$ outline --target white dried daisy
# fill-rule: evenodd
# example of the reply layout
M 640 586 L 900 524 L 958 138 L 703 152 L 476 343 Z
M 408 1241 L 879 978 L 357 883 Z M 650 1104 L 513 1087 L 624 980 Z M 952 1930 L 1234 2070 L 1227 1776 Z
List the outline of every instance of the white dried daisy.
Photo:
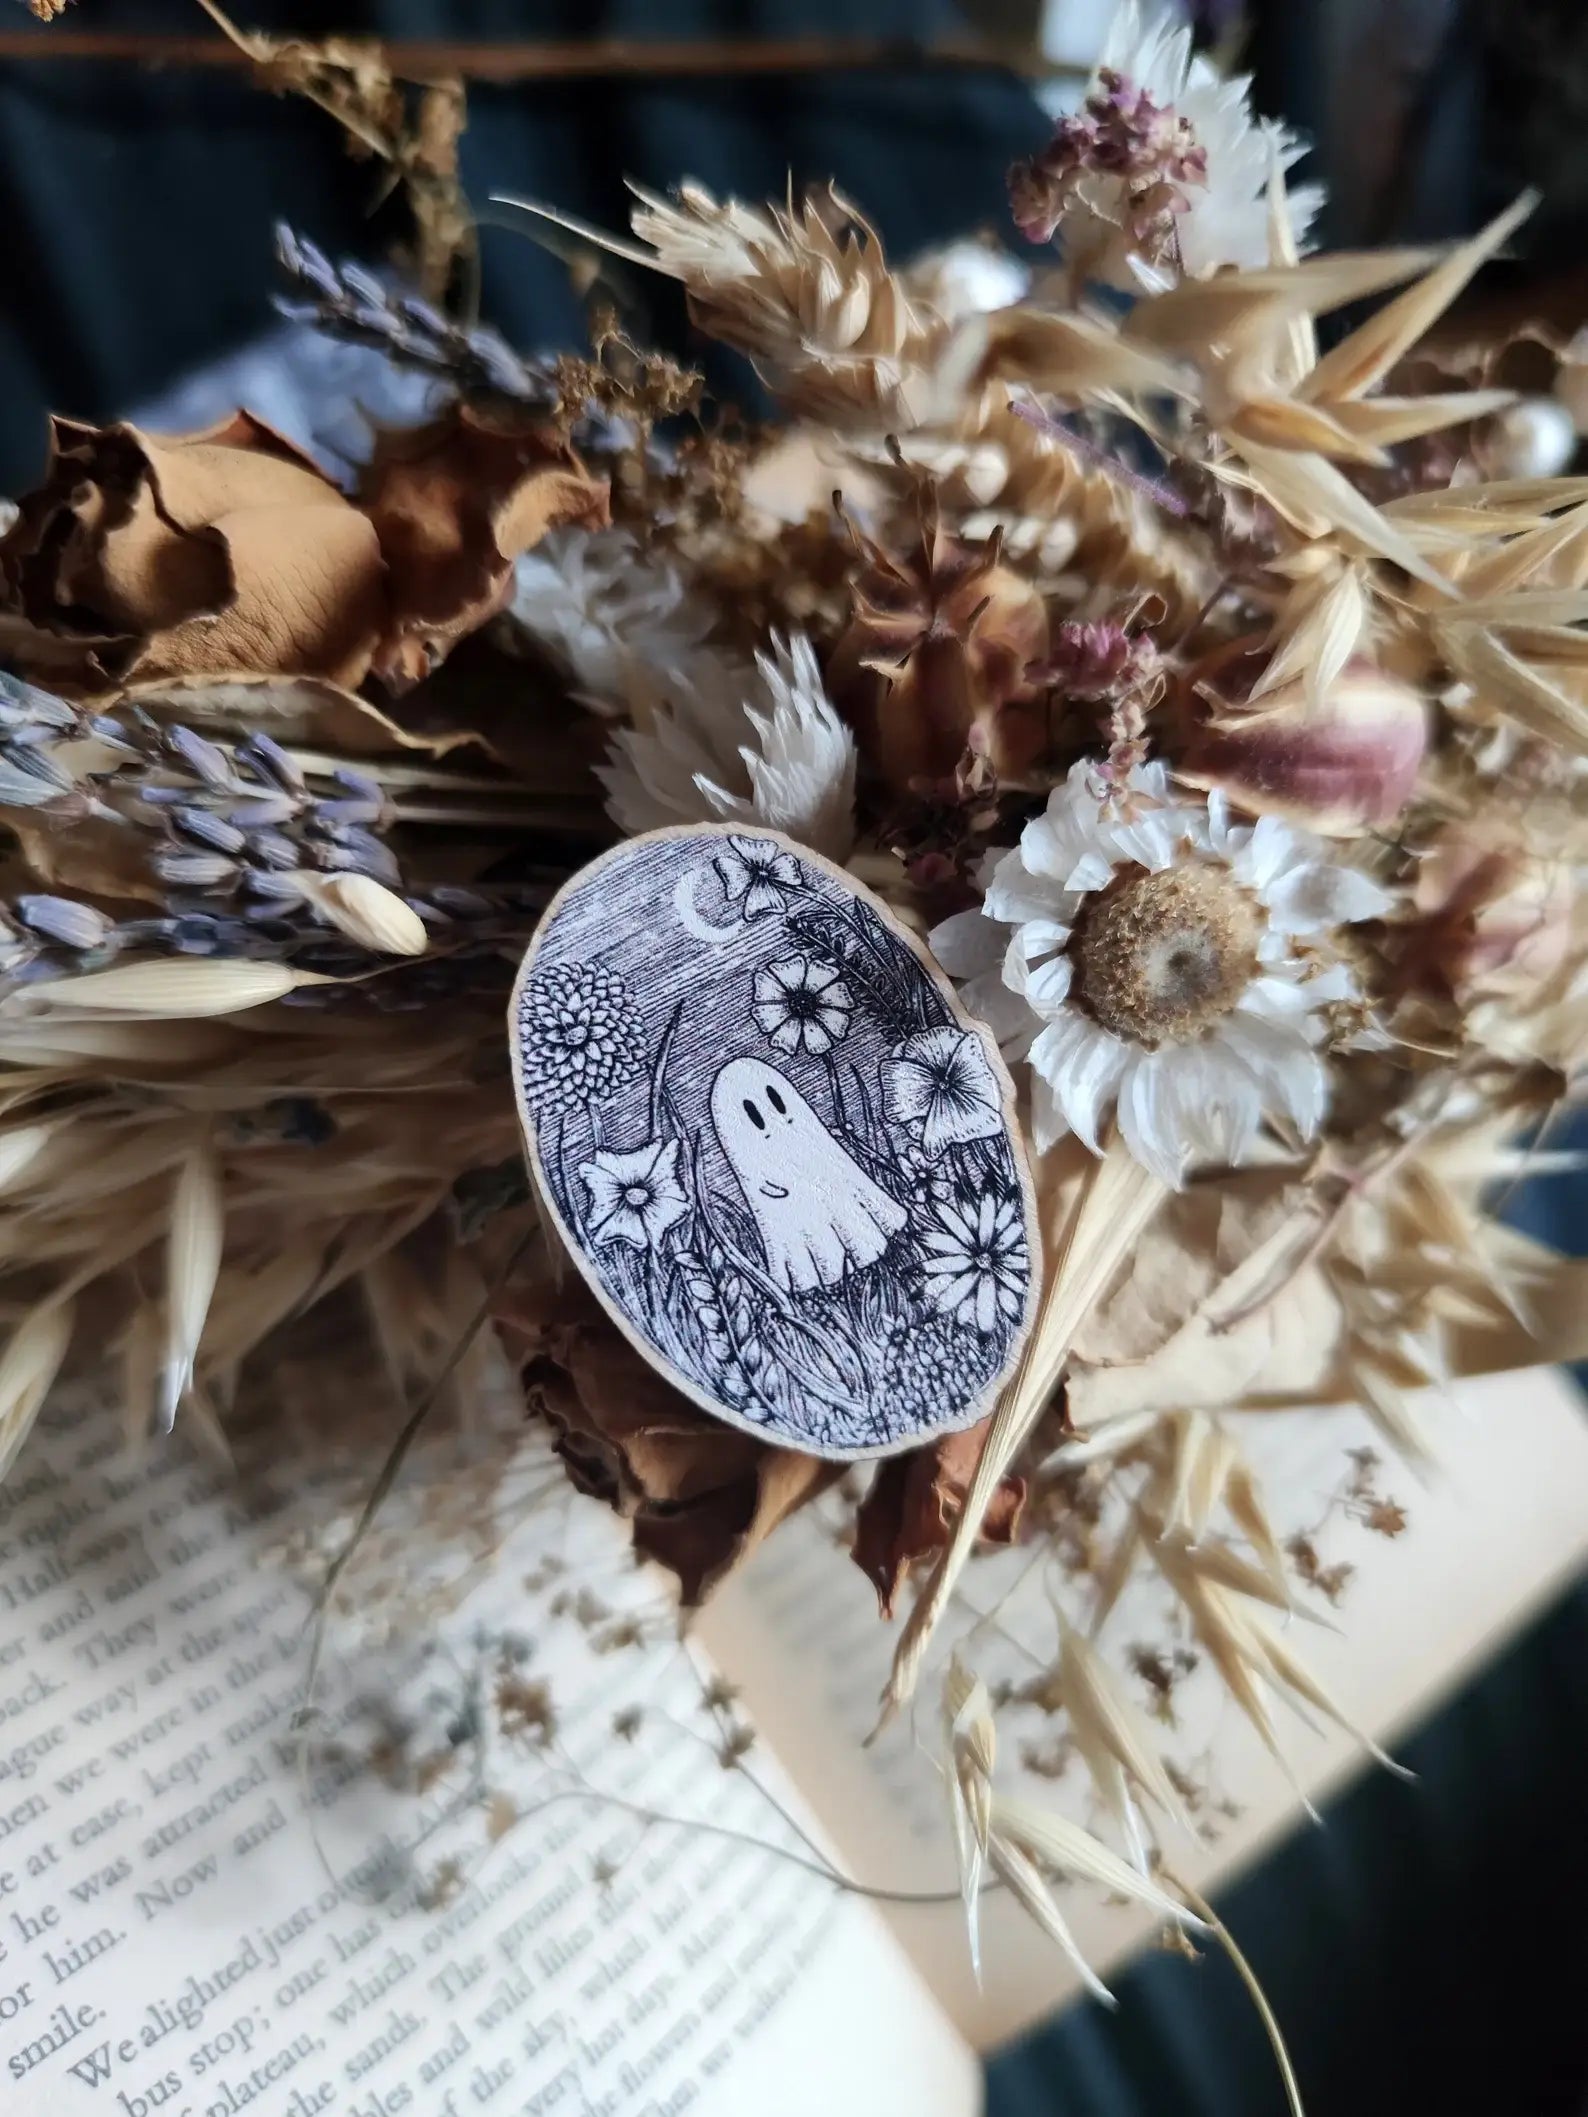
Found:
M 1315 1134 L 1326 1112 L 1329 1076 L 1320 1050 L 1330 1005 L 1358 997 L 1350 968 L 1327 951 L 1331 929 L 1384 914 L 1394 900 L 1366 875 L 1338 863 L 1327 844 L 1270 817 L 1235 826 L 1220 795 L 1191 799 L 1172 792 L 1162 763 L 1136 768 L 1123 785 L 1110 789 L 1094 763 L 1081 762 L 1011 852 L 989 856 L 984 905 L 939 925 L 930 940 L 941 964 L 965 982 L 963 998 L 1031 1068 L 1033 1133 L 1040 1150 L 1072 1130 L 1094 1151 L 1111 1112 L 1130 1152 L 1165 1181 L 1177 1185 L 1195 1164 L 1237 1164 L 1248 1156 L 1264 1118 L 1280 1118 L 1303 1140 Z

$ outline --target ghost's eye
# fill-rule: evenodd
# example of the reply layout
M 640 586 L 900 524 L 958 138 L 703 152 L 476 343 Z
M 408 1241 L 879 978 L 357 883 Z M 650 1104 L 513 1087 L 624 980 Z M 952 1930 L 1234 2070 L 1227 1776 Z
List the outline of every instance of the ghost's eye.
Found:
M 771 1107 L 781 1116 L 787 1116 L 786 1106 L 775 1086 L 768 1084 L 766 1091 Z
M 766 1127 L 765 1120 L 754 1101 L 746 1097 L 743 1102 L 743 1107 L 750 1120 L 758 1130 L 765 1131 Z

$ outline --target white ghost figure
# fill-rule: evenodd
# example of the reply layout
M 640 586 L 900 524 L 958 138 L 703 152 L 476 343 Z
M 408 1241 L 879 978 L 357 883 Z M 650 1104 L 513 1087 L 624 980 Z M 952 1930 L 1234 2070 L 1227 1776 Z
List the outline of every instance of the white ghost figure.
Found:
M 839 1284 L 849 1272 L 873 1263 L 907 1223 L 906 1211 L 866 1175 L 784 1074 L 759 1060 L 737 1059 L 722 1067 L 712 1087 L 711 1114 L 719 1142 L 745 1196 L 761 1236 L 771 1274 L 780 1284 L 797 1293 Z

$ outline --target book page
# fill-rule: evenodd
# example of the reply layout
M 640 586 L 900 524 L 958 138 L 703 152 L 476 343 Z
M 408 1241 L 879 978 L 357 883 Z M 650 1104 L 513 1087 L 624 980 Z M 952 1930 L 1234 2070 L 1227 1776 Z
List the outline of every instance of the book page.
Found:
M 595 2117 L 863 2108 L 879 2117 L 968 2117 L 979 2107 L 979 2071 L 871 1907 L 800 1863 L 819 1858 L 793 1823 L 798 1797 L 760 1744 L 735 1761 L 740 1717 L 684 1646 L 657 1584 L 631 1564 L 620 1529 L 596 1504 L 575 1499 L 552 1464 L 527 1521 L 468 1596 L 422 1645 L 371 1626 L 328 1654 L 310 1763 L 290 1733 L 306 1673 L 308 1593 L 292 1572 L 293 1510 L 259 1521 L 177 1435 L 128 1468 L 109 1454 L 115 1429 L 82 1399 L 51 1411 L 0 1491 L 0 2099 L 7 2117 L 399 2117 Z
M 1361 1412 L 1291 1413 L 1242 1419 L 1240 1442 L 1259 1471 L 1280 1536 L 1316 1523 L 1350 1471 L 1347 1450 L 1370 1445 L 1384 1458 L 1378 1482 L 1407 1509 L 1408 1525 L 1392 1542 L 1337 1514 L 1320 1539 L 1322 1559 L 1354 1567 L 1338 1607 L 1298 1586 L 1298 1604 L 1321 1622 L 1293 1621 L 1288 1639 L 1361 1727 L 1389 1745 L 1588 1561 L 1588 1423 L 1579 1393 L 1561 1374 L 1544 1370 L 1468 1381 L 1425 1409 L 1444 1461 L 1428 1485 L 1392 1457 Z M 719 1664 L 730 1672 L 857 1876 L 878 1887 L 951 1890 L 955 1881 L 943 1782 L 938 1771 L 940 1669 L 947 1650 L 986 1612 L 969 1657 L 989 1682 L 1028 1683 L 1055 1660 L 1053 1597 L 1084 1623 L 1087 1591 L 1020 1549 L 977 1561 L 921 1680 L 914 1712 L 866 1748 L 897 1630 L 878 1621 L 872 1587 L 833 1542 L 831 1526 L 808 1512 L 781 1531 L 707 1611 L 702 1632 Z M 1176 1682 L 1166 1753 L 1214 1789 L 1201 1843 L 1167 1842 L 1175 1866 L 1206 1894 L 1303 1819 L 1299 1788 L 1318 1803 L 1369 1761 L 1352 1736 L 1327 1723 L 1310 1728 L 1281 1705 L 1275 1710 L 1294 1785 L 1204 1667 Z M 1000 1892 L 982 1902 L 984 1978 L 974 1982 L 960 1908 L 888 1907 L 889 1921 L 948 2011 L 977 2046 L 987 2049 L 1075 1996 L 1079 1985 L 1062 1957 Z M 1115 1840 L 1090 1804 L 1079 1766 L 1054 1749 L 1049 1724 L 1032 1705 L 1001 1709 L 999 1781 Z M 1104 1972 L 1151 1933 L 1143 1915 L 1077 1888 L 1061 1890 L 1060 1905 L 1088 1960 Z M 1131 1644 L 1162 1645 L 1172 1604 L 1150 1577 L 1128 1589 L 1105 1634 L 1117 1666 Z

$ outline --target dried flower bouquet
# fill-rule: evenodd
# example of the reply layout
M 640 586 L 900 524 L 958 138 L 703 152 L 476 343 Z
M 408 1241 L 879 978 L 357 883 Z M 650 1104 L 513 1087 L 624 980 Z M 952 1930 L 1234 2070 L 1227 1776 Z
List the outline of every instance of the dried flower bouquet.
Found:
M 244 411 L 215 432 L 169 438 L 57 420 L 49 472 L 0 538 L 0 796 L 6 839 L 0 954 L 0 1210 L 10 1331 L 0 1358 L 0 1464 L 9 1464 L 71 1352 L 119 1360 L 129 1434 L 188 1422 L 214 1446 L 262 1345 L 331 1296 L 361 1295 L 384 1372 L 409 1407 L 488 1313 L 575 1483 L 611 1504 L 694 1602 L 842 1468 L 717 1423 L 653 1372 L 549 1251 L 523 1177 L 504 1019 L 515 970 L 552 892 L 618 835 L 698 820 L 767 826 L 847 867 L 921 937 L 1005 1050 L 1019 1088 L 1044 1229 L 1044 1294 L 1022 1364 L 990 1420 L 851 1479 L 852 1550 L 890 1616 L 913 1584 L 888 1701 L 905 1700 L 978 1544 L 1046 1544 L 1072 1585 L 1061 1659 L 1045 1696 L 1134 1862 L 992 1790 L 993 1705 L 972 1668 L 950 1663 L 945 1752 L 968 1902 L 989 1867 L 1063 1940 L 1047 1878 L 1062 1870 L 1178 1908 L 1153 1871 L 1151 1820 L 1181 1805 L 1123 1672 L 1089 1641 L 1133 1571 L 1156 1571 L 1244 1713 L 1275 1744 L 1274 1699 L 1339 1715 L 1277 1622 L 1308 1577 L 1244 1460 L 1242 1425 L 1293 1406 L 1361 1401 L 1399 1452 L 1436 1453 L 1437 1425 L 1412 1398 L 1448 1376 L 1588 1352 L 1584 1271 L 1505 1228 L 1486 1206 L 1580 1084 L 1588 1031 L 1588 943 L 1577 898 L 1588 746 L 1588 485 L 1528 453 L 1539 432 L 1468 362 L 1413 357 L 1528 204 L 1452 251 L 1303 256 L 1316 198 L 1285 187 L 1297 146 L 1172 34 L 1125 14 L 1091 96 L 1010 179 L 1017 224 L 1058 251 L 1037 276 L 974 246 L 899 272 L 857 210 L 830 190 L 770 207 L 640 193 L 630 236 L 596 241 L 681 283 L 697 328 L 750 358 L 783 416 L 753 427 L 702 401 L 699 379 L 602 327 L 593 356 L 529 361 L 287 238 L 292 311 L 435 378 L 446 399 L 422 429 L 385 434 L 347 487 Z M 1002 1260 L 953 1152 L 975 1061 L 947 1029 L 900 1053 L 884 1124 L 940 1215 L 939 1288 L 966 1317 L 999 1315 Z M 678 1253 L 679 1172 L 609 1153 L 592 1189 L 724 1330 L 740 1289 L 720 1256 Z M 769 1037 L 832 1037 L 846 1013 L 837 962 L 813 949 L 756 997 Z M 564 1039 L 621 1059 L 612 994 L 568 991 Z M 1371 300 L 1371 314 L 1322 350 L 1316 322 Z M 1362 1518 L 1393 1535 L 1400 1512 L 1370 1492 Z M 775 890 L 745 837 L 743 891 Z M 932 1345 L 906 1347 L 930 1396 Z

